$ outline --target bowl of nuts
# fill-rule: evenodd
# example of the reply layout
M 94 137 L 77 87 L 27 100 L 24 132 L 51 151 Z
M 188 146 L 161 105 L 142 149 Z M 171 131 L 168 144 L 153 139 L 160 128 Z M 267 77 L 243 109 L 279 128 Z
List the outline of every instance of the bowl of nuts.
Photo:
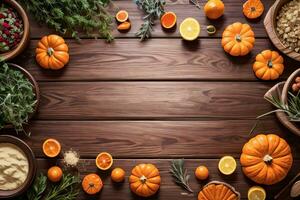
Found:
M 300 0 L 276 0 L 269 10 L 264 20 L 265 29 L 269 37 L 272 42 L 281 52 L 290 57 L 300 62 Z

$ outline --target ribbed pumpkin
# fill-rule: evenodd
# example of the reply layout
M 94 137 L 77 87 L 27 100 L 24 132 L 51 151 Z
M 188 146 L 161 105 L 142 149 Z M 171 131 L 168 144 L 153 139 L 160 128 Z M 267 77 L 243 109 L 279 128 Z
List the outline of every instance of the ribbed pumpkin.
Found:
M 101 191 L 103 187 L 103 183 L 100 177 L 96 174 L 92 173 L 85 176 L 82 182 L 82 187 L 84 191 L 88 194 L 92 195 L 96 194 Z
M 63 38 L 57 35 L 50 35 L 48 36 L 44 36 L 38 43 L 36 50 L 36 60 L 39 65 L 44 68 L 47 69 L 57 70 L 63 68 L 69 61 L 69 55 L 68 51 L 69 51 L 68 47 Z
M 202 189 L 199 193 L 198 196 L 198 200 L 238 200 L 240 199 L 240 195 L 238 192 L 237 193 L 233 187 L 227 184 L 215 181 L 209 183 L 205 186 Z
M 264 6 L 261 0 L 247 0 L 243 5 L 243 12 L 246 17 L 250 19 L 255 19 L 259 17 L 263 14 L 264 10 Z
M 283 73 L 284 69 L 284 67 L 283 62 L 284 62 L 283 58 L 278 52 L 269 50 L 264 50 L 256 56 L 256 59 L 254 64 L 253 65 L 253 70 L 255 74 L 259 79 L 266 80 L 273 80 L 278 79 L 281 74 Z
M 222 38 L 222 46 L 226 52 L 233 56 L 242 56 L 246 55 L 253 49 L 255 41 L 255 35 L 251 28 L 248 24 L 243 24 L 239 22 L 236 22 L 226 27 L 226 28 L 223 33 Z
M 273 134 L 263 135 L 265 134 L 260 134 L 255 137 L 249 140 L 243 147 L 241 156 L 240 160 L 244 174 L 249 178 L 255 182 L 259 184 L 271 185 L 279 182 L 285 178 L 289 171 L 293 163 L 293 159 L 290 147 L 286 141 L 278 136 Z
M 148 197 L 153 195 L 158 191 L 160 187 L 161 179 L 159 172 L 155 165 L 151 164 L 139 164 L 132 169 L 132 173 L 130 177 L 129 178 L 130 188 L 132 192 L 139 196 L 144 197 Z

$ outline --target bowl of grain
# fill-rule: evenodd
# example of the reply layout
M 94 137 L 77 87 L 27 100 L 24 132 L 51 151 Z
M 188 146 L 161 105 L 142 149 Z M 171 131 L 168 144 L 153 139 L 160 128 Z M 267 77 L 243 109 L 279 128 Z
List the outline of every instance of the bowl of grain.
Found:
M 15 137 L 7 135 L 0 135 L 0 161 L 1 159 L 0 166 L 0 199 L 5 199 L 12 198 L 14 199 L 22 194 L 29 188 L 33 181 L 35 176 L 37 167 L 35 158 L 34 154 L 31 149 L 26 143 L 19 139 Z
M 265 29 L 269 37 L 272 42 L 281 52 L 290 57 L 300 62 L 300 0 L 276 0 L 269 10 L 264 20 Z

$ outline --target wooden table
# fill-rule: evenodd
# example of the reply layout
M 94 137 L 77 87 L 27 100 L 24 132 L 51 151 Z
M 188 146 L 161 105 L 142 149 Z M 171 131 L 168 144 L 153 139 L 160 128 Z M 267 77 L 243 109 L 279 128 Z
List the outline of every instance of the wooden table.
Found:
M 114 28 L 115 41 L 109 44 L 100 39 L 85 38 L 79 43 L 71 38 L 66 40 L 70 48 L 71 60 L 68 66 L 63 70 L 55 72 L 41 69 L 36 63 L 34 50 L 41 36 L 54 32 L 31 20 L 31 42 L 29 48 L 15 61 L 27 69 L 38 80 L 41 91 L 41 103 L 39 112 L 31 122 L 31 138 L 26 140 L 33 149 L 38 159 L 39 170 L 44 171 L 57 161 L 45 158 L 41 150 L 41 144 L 47 138 L 57 138 L 63 145 L 64 150 L 75 149 L 81 153 L 80 171 L 82 175 L 93 172 L 98 172 L 93 160 L 99 152 L 108 151 L 115 157 L 115 167 L 119 166 L 125 169 L 128 177 L 133 166 L 139 163 L 153 163 L 161 170 L 162 185 L 158 194 L 150 199 L 171 200 L 197 199 L 196 197 L 182 196 L 180 187 L 173 183 L 169 170 L 171 159 L 184 158 L 191 177 L 191 186 L 197 193 L 206 182 L 197 182 L 193 175 L 196 165 L 207 165 L 210 171 L 210 180 L 226 181 L 240 191 L 243 199 L 247 199 L 247 189 L 254 184 L 243 175 L 239 165 L 235 175 L 224 177 L 218 172 L 217 165 L 219 158 L 225 155 L 232 155 L 238 160 L 244 143 L 250 138 L 248 134 L 257 116 L 274 108 L 262 98 L 264 93 L 277 82 L 258 81 L 252 71 L 252 65 L 255 55 L 265 49 L 274 48 L 267 37 L 263 24 L 263 18 L 254 22 L 247 21 L 241 12 L 243 0 L 224 0 L 226 11 L 222 19 L 215 21 L 209 21 L 200 10 L 186 0 L 167 1 L 166 11 L 175 11 L 178 17 L 178 25 L 186 17 L 196 17 L 202 26 L 200 39 L 191 43 L 183 41 L 179 36 L 178 27 L 175 33 L 164 33 L 158 22 L 151 40 L 141 43 L 134 35 L 141 24 L 143 14 L 131 0 L 118 0 L 114 2 L 119 8 L 128 10 L 132 24 L 132 30 L 126 34 L 119 33 Z M 251 54 L 242 58 L 235 58 L 225 54 L 220 43 L 220 37 L 225 27 L 237 21 L 250 23 L 256 35 L 256 44 Z M 295 160 L 294 165 L 288 176 L 282 183 L 266 188 L 270 200 L 300 169 L 300 154 L 299 139 L 282 126 L 273 115 L 261 122 L 254 133 L 275 133 L 286 139 L 292 147 Z M 138 199 L 130 192 L 127 181 L 120 186 L 112 184 L 108 173 L 100 173 L 105 185 L 102 193 L 92 199 L 117 200 Z M 281 80 L 286 79 L 300 64 L 285 57 L 286 68 Z M 218 30 L 216 35 L 208 36 L 204 28 L 209 24 L 214 24 Z M 270 7 L 273 1 L 264 0 L 266 11 Z M 82 192 L 78 199 L 89 199 Z

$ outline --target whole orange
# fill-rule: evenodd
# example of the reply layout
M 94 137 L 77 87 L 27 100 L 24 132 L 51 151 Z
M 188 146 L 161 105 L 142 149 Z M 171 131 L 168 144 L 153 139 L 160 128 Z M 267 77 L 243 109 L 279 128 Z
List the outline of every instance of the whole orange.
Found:
M 196 178 L 200 180 L 205 180 L 207 179 L 209 175 L 209 171 L 208 171 L 207 167 L 203 166 L 200 166 L 196 168 L 195 173 Z
M 57 166 L 52 166 L 54 167 L 49 168 L 47 175 L 49 180 L 52 182 L 59 182 L 61 179 L 63 175 L 63 172 L 61 168 Z
M 225 9 L 224 3 L 220 0 L 207 0 L 209 1 L 205 4 L 204 9 L 205 15 L 210 19 L 216 19 L 220 17 L 224 14 L 224 7 Z
M 120 182 L 124 181 L 125 177 L 125 171 L 121 168 L 115 168 L 111 173 L 111 179 L 115 182 Z

